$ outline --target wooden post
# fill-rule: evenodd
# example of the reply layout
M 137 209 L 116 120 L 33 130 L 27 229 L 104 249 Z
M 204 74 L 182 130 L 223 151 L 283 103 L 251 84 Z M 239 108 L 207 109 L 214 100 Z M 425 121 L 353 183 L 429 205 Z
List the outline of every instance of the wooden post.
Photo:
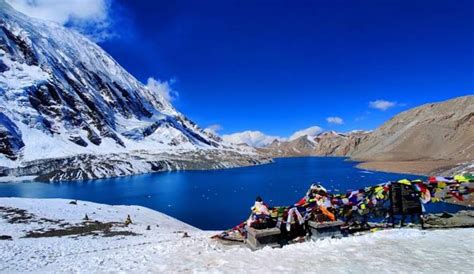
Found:
M 390 219 L 392 223 L 392 228 L 396 227 L 395 226 L 394 212 L 393 207 L 394 206 L 393 199 L 393 193 L 392 184 L 391 182 L 389 187 L 390 195 L 390 208 L 389 212 L 390 216 Z

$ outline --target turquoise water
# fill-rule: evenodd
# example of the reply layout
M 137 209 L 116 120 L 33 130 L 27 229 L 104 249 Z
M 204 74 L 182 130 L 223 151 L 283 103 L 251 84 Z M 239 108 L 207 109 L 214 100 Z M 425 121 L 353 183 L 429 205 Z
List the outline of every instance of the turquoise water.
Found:
M 392 180 L 421 178 L 418 176 L 361 170 L 355 167 L 357 163 L 338 157 L 304 157 L 300 158 L 286 158 L 276 159 L 274 163 L 260 166 L 208 171 L 185 171 L 149 174 L 110 179 L 74 182 L 50 183 L 33 182 L 0 184 L 0 197 L 64 198 L 84 200 L 109 204 L 141 205 L 163 212 L 199 228 L 220 230 L 232 227 L 247 218 L 255 198 L 258 194 L 271 206 L 292 204 L 304 196 L 311 183 L 320 181 L 329 191 L 342 192 Z M 456 211 L 461 207 L 439 203 L 427 207 L 431 211 Z

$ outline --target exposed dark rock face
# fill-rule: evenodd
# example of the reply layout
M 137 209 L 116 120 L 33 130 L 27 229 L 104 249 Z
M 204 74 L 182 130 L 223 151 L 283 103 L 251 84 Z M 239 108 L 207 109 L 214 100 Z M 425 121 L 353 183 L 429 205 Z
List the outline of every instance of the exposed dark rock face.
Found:
M 4 35 L 11 43 L 16 45 L 15 50 L 21 54 L 22 58 L 26 63 L 28 65 L 35 65 L 35 66 L 39 65 L 38 59 L 32 47 L 23 36 L 16 35 L 6 27 L 6 23 L 2 20 L 0 18 L 0 28 Z M 4 19 L 6 20 L 9 18 L 7 17 Z M 4 40 L 2 39 L 2 41 L 6 41 Z
M 0 113 L 0 152 L 10 159 L 15 160 L 18 158 L 20 151 L 24 146 L 24 144 L 22 140 L 21 133 L 14 123 L 6 116 L 2 113 Z
M 81 146 L 86 147 L 88 146 L 88 144 L 82 137 L 78 136 L 71 136 L 70 135 L 69 140 L 72 142 L 76 144 Z
M 2 73 L 8 70 L 9 70 L 9 68 L 6 64 L 5 65 L 1 59 L 0 62 L 0 73 Z

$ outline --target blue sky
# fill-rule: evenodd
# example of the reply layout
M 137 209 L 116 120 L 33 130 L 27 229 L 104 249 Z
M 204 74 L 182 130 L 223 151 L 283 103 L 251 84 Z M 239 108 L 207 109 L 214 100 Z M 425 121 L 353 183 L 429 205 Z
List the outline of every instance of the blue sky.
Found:
M 221 125 L 221 135 L 253 129 L 275 136 L 289 136 L 299 129 L 315 126 L 328 130 L 346 131 L 356 129 L 373 129 L 400 111 L 422 104 L 474 93 L 474 1 L 429 0 L 425 1 L 355 1 L 328 0 L 324 1 L 155 1 L 97 0 L 106 4 L 104 11 L 107 15 L 107 32 L 105 39 L 98 39 L 100 45 L 132 74 L 146 84 L 149 77 L 170 82 L 170 87 L 179 94 L 172 101 L 175 107 L 202 126 Z

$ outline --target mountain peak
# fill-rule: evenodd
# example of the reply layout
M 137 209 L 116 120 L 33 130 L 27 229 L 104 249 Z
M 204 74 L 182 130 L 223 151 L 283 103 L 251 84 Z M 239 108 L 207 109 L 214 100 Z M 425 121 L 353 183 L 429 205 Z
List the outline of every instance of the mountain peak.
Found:
M 0 103 L 2 116 L 0 116 L 0 166 L 14 166 L 22 162 L 45 158 L 65 157 L 81 154 L 90 154 L 125 153 L 141 150 L 157 152 L 175 150 L 220 149 L 241 150 L 238 146 L 223 143 L 219 137 L 206 132 L 179 112 L 159 94 L 154 93 L 132 76 L 107 53 L 83 35 L 54 23 L 31 18 L 14 10 L 4 1 L 0 0 L 1 9 L 0 28 Z

